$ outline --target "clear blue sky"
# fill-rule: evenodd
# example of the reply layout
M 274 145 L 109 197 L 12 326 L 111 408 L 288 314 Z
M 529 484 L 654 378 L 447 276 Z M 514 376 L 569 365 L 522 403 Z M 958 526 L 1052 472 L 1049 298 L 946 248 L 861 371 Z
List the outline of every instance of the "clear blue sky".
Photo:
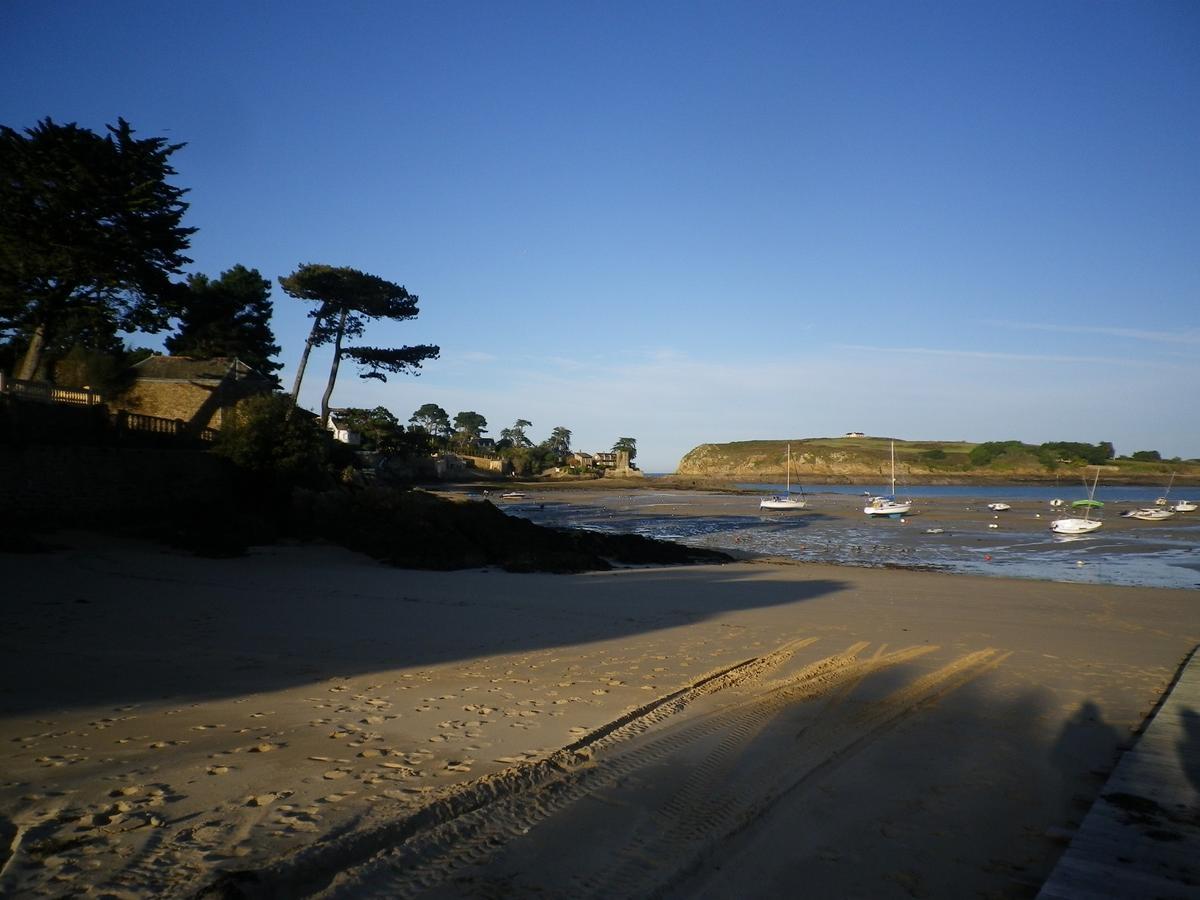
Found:
M 564 424 L 580 449 L 606 449 L 619 436 L 637 437 L 643 467 L 666 472 L 697 442 L 802 437 L 855 431 L 909 438 L 1115 441 L 1119 452 L 1147 449 L 1200 457 L 1200 3 L 1186 2 L 461 3 L 7 2 L 0 6 L 0 122 L 23 129 L 45 116 L 97 129 L 123 115 L 142 133 L 188 142 L 175 158 L 178 184 L 190 188 L 193 270 L 214 275 L 239 262 L 273 279 L 305 261 L 353 266 L 402 283 L 422 298 L 419 319 L 369 331 L 370 344 L 440 343 L 443 355 L 419 376 L 364 383 L 344 367 L 333 404 L 388 407 L 404 420 L 425 401 L 486 415 L 492 434 L 525 417 L 536 440 Z M 307 329 L 305 308 L 276 289 L 275 326 L 288 384 Z M 329 357 L 314 355 L 301 401 L 316 406 Z

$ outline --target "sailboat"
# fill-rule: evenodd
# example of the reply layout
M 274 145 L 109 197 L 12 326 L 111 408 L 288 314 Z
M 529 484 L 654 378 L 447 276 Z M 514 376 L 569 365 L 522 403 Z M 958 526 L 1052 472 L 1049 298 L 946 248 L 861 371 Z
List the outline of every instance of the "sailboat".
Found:
M 801 491 L 799 496 L 794 496 L 791 491 L 790 484 L 790 473 L 791 469 L 790 458 L 790 444 L 787 444 L 787 463 L 786 486 L 785 494 L 761 498 L 760 503 L 760 509 L 781 510 L 801 510 L 807 507 L 807 503 Z
M 1095 490 L 1099 475 L 1099 468 L 1097 468 L 1093 484 L 1090 488 L 1088 499 L 1075 501 L 1071 504 L 1072 514 L 1054 520 L 1050 526 L 1050 530 L 1058 534 L 1073 535 L 1087 534 L 1100 528 L 1103 523 L 1099 520 L 1090 519 L 1091 510 L 1102 508 L 1104 504 L 1094 499 Z M 1083 517 L 1073 514 L 1078 510 L 1083 510 Z M 1083 481 L 1086 487 L 1086 476 Z
M 1175 473 L 1172 471 L 1167 488 L 1163 496 L 1156 499 L 1155 502 L 1156 506 L 1167 507 L 1169 503 L 1168 499 L 1169 493 L 1173 484 Z
M 864 508 L 863 512 L 869 516 L 890 516 L 907 514 L 911 508 L 911 501 L 898 502 L 895 497 L 895 473 L 894 440 L 891 444 L 891 495 L 872 497 Z

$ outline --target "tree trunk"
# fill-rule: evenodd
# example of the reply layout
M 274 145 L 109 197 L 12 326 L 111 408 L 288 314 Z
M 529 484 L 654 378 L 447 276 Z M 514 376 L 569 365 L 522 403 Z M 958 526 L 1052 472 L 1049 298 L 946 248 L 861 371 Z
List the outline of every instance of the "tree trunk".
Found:
M 298 395 L 309 357 L 314 344 L 314 336 L 316 328 L 316 323 L 306 341 L 299 364 L 291 394 L 293 406 L 298 402 Z
M 20 367 L 15 377 L 19 380 L 34 380 L 41 362 L 42 353 L 45 345 L 46 327 L 44 321 L 35 328 L 25 353 Z
M 323 428 L 328 427 L 329 409 L 329 403 L 335 384 L 342 353 L 342 342 L 345 325 L 348 314 L 348 308 L 344 306 L 339 316 L 334 345 L 334 352 L 328 382 L 321 403 L 321 423 Z

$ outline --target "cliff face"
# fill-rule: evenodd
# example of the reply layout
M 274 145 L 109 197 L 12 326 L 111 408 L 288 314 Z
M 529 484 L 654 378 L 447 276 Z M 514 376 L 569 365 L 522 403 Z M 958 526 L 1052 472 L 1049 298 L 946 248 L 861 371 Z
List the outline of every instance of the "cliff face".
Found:
M 704 444 L 695 448 L 683 457 L 677 468 L 678 475 L 751 480 L 784 478 L 787 470 L 787 447 L 782 443 L 779 448 L 748 449 L 736 444 Z M 890 455 L 879 458 L 877 454 L 865 454 L 851 450 L 804 448 L 793 443 L 791 457 L 792 479 L 801 480 L 815 478 L 841 480 L 856 478 L 890 479 Z M 897 474 L 924 476 L 945 474 L 944 470 L 935 472 L 927 467 L 897 460 Z
M 748 450 L 737 444 L 702 444 L 680 459 L 677 471 L 679 475 L 700 475 L 709 478 L 745 478 L 750 480 L 765 476 L 784 478 L 787 471 L 787 449 L 785 444 L 778 450 L 771 448 Z M 806 450 L 792 445 L 792 475 L 854 476 L 875 476 L 881 473 L 890 473 L 890 462 L 863 458 L 852 452 L 833 450 L 824 451 Z

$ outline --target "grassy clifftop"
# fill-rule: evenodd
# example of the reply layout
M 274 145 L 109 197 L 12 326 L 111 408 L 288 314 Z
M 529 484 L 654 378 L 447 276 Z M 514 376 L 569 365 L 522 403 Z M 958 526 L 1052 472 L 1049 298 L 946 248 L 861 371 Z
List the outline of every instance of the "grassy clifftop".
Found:
M 683 457 L 676 472 L 681 475 L 742 480 L 781 479 L 785 476 L 787 445 L 791 446 L 793 480 L 821 483 L 885 481 L 890 477 L 890 439 L 874 437 L 747 441 L 699 445 Z M 1048 454 L 1037 446 L 1006 442 L 1003 452 L 992 455 L 976 449 L 997 447 L 966 442 L 895 440 L 897 479 L 943 482 L 982 480 L 1052 480 L 1058 477 L 1076 477 L 1088 464 L 1084 459 Z M 1146 462 L 1116 459 L 1107 461 L 1102 471 L 1104 478 L 1141 482 L 1165 482 L 1174 471 L 1177 483 L 1200 483 L 1200 462 Z M 978 464 L 982 456 L 993 456 L 985 464 Z

